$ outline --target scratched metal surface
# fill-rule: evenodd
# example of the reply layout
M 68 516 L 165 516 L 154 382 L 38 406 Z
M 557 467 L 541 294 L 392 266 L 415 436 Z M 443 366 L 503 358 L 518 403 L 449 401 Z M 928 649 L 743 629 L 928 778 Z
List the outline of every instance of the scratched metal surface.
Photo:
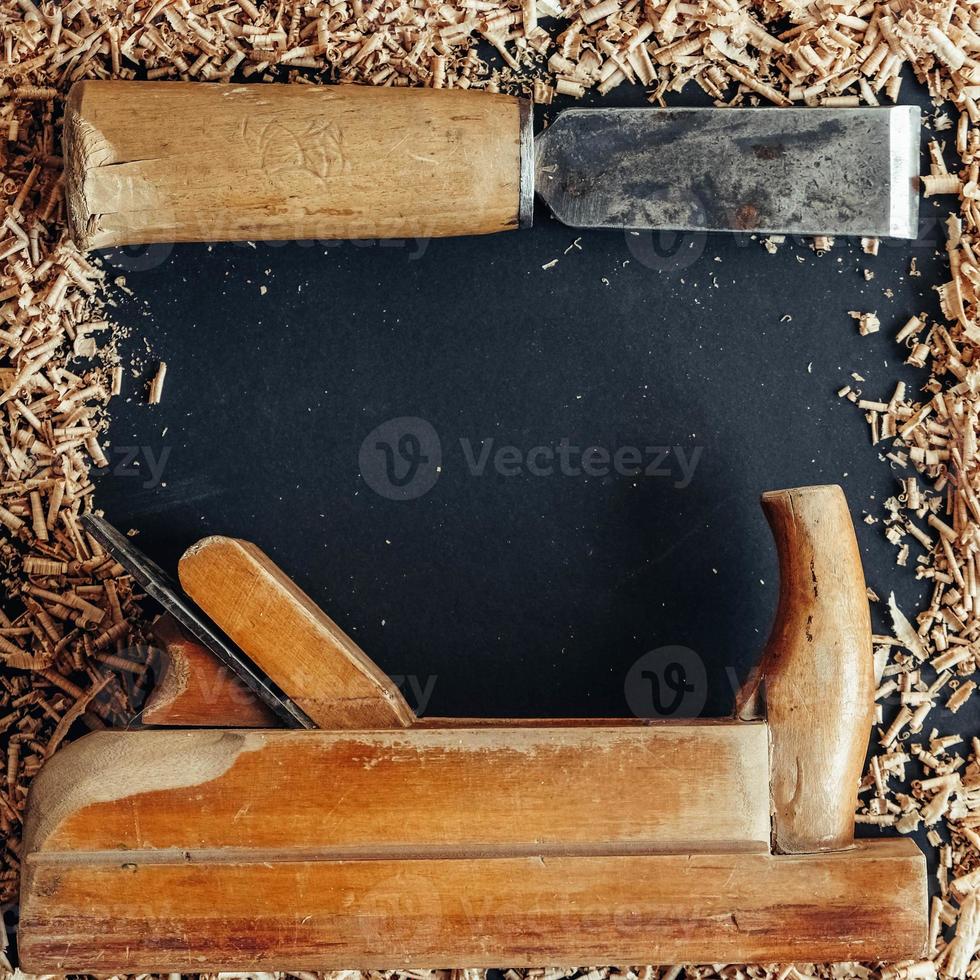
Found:
M 646 109 L 594 109 L 562 113 L 536 140 L 536 190 L 564 223 L 581 228 L 641 228 L 758 231 L 793 234 L 887 235 L 913 238 L 916 232 L 919 112 L 917 107 L 851 109 L 751 109 L 675 108 L 653 112 Z

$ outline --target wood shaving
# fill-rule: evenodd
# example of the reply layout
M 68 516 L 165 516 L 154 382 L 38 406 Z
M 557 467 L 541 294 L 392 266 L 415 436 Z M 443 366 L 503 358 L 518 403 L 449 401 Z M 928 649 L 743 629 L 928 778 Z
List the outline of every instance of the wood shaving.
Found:
M 849 315 L 858 322 L 858 331 L 861 336 L 867 336 L 871 334 L 876 333 L 880 330 L 880 321 L 876 314 L 872 313 L 862 313 L 858 311 L 850 311 Z
M 161 403 L 164 381 L 166 376 L 167 368 L 166 363 L 161 361 L 158 366 L 157 370 L 150 384 L 148 398 L 148 403 L 152 405 Z

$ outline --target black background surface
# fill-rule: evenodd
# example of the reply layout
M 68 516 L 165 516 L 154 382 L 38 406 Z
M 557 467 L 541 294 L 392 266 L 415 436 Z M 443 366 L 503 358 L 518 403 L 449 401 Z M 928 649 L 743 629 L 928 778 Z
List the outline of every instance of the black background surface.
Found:
M 129 377 L 112 414 L 110 472 L 100 478 L 96 499 L 119 528 L 139 528 L 142 549 L 171 570 L 184 547 L 210 533 L 250 538 L 269 554 L 389 673 L 403 679 L 409 703 L 419 706 L 418 688 L 428 689 L 426 714 L 461 716 L 618 716 L 630 713 L 623 686 L 630 666 L 644 653 L 670 644 L 688 647 L 707 667 L 704 715 L 723 715 L 765 641 L 778 590 L 774 550 L 757 498 L 765 489 L 840 482 L 849 497 L 870 585 L 884 599 L 892 589 L 911 617 L 922 592 L 911 570 L 898 569 L 880 528 L 861 521 L 896 490 L 896 475 L 870 443 L 862 413 L 834 393 L 857 370 L 867 396 L 888 399 L 898 376 L 922 384 L 891 337 L 912 311 L 935 310 L 933 288 L 943 277 L 937 254 L 943 211 L 924 201 L 920 242 L 884 242 L 876 259 L 845 239 L 820 258 L 803 242 L 788 242 L 771 256 L 750 236 L 583 232 L 562 227 L 539 207 L 532 230 L 490 237 L 434 241 L 183 246 L 112 253 L 107 268 L 127 281 L 114 314 L 135 332 L 129 348 L 149 347 L 141 380 Z M 482 477 L 469 473 L 460 441 L 534 446 L 677 446 L 703 453 L 690 486 L 676 487 L 676 477 L 500 475 L 490 464 Z M 358 468 L 361 444 L 377 425 L 399 416 L 425 419 L 442 441 L 442 469 L 432 490 L 414 500 L 389 500 L 369 487 Z M 146 407 L 143 385 L 159 357 L 170 365 L 162 406 Z M 862 339 L 847 311 L 877 311 L 883 330 Z M 623 87 L 601 104 L 643 105 L 643 93 Z M 913 255 L 923 275 L 907 275 Z M 150 471 L 165 460 L 159 485 Z

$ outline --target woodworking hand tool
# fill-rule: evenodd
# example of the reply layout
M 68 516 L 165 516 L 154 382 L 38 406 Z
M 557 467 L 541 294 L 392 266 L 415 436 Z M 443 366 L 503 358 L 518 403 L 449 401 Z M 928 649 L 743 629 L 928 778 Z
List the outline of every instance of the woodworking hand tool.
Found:
M 183 729 L 93 732 L 48 759 L 30 787 L 19 854 L 22 873 L 18 947 L 24 970 L 35 975 L 234 973 L 490 967 L 502 963 L 767 963 L 920 960 L 929 953 L 927 861 L 912 839 L 855 840 L 855 806 L 876 705 L 871 623 L 858 545 L 842 490 L 833 486 L 779 490 L 762 497 L 779 554 L 779 600 L 767 648 L 738 701 L 737 717 L 706 723 L 699 719 L 418 719 L 402 701 L 392 680 L 252 543 L 214 535 L 191 547 L 178 564 L 185 593 L 318 722 L 317 731 Z M 157 580 L 122 546 L 144 584 Z
M 861 108 L 702 108 L 574 109 L 563 112 L 535 138 L 530 104 L 510 96 L 463 90 L 414 90 L 349 86 L 242 85 L 168 82 L 87 81 L 76 84 L 67 102 L 65 127 L 66 197 L 74 240 L 82 248 L 183 241 L 431 237 L 491 233 L 530 225 L 536 192 L 561 222 L 581 228 L 716 230 L 788 234 L 917 237 L 920 114 L 916 106 Z
M 267 676 L 253 665 L 247 656 L 224 637 L 219 629 L 184 596 L 178 584 L 165 572 L 106 520 L 90 513 L 81 517 L 85 528 L 107 552 L 127 570 L 141 587 L 195 639 L 210 650 L 219 661 L 230 670 L 261 700 L 271 708 L 287 727 L 312 729 L 316 726 L 305 713 Z

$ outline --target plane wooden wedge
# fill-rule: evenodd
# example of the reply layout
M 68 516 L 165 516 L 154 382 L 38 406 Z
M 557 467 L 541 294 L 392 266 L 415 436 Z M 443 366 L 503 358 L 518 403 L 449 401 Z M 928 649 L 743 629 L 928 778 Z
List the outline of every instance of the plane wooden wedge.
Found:
M 380 705 L 382 725 L 351 724 L 360 709 L 338 690 L 307 703 L 327 726 L 314 730 L 254 729 L 255 709 L 223 698 L 214 717 L 222 726 L 96 733 L 53 756 L 32 785 L 24 840 L 20 955 L 32 973 L 131 973 L 526 966 L 554 963 L 806 962 L 918 959 L 927 944 L 926 864 L 912 840 L 855 840 L 853 813 L 872 715 L 874 682 L 864 578 L 843 492 L 835 486 L 766 493 L 762 502 L 777 541 L 781 579 L 774 627 L 758 669 L 738 699 L 735 718 L 668 721 L 644 719 L 419 719 Z M 180 566 L 182 585 L 225 634 L 276 675 L 284 697 L 310 690 L 279 666 L 323 626 L 323 615 L 253 546 L 218 537 L 195 546 Z M 331 621 L 325 638 L 302 649 L 311 676 L 371 678 L 359 651 Z M 203 677 L 214 674 L 205 645 L 185 661 Z M 202 702 L 181 716 L 206 719 L 207 686 L 190 684 Z

